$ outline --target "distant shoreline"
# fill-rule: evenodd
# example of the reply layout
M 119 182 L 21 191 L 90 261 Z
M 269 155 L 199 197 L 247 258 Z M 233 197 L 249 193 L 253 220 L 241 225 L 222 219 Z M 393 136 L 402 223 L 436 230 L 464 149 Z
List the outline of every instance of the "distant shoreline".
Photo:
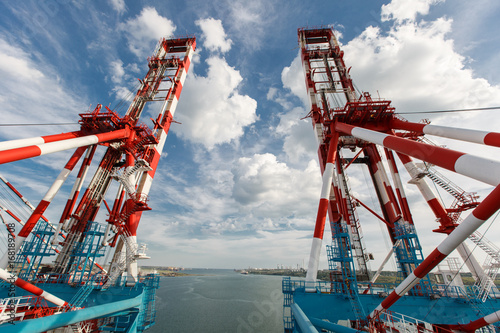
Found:
M 246 272 L 247 274 L 262 275 L 290 276 L 291 277 L 306 277 L 306 269 L 256 269 L 250 268 L 242 270 L 234 270 L 237 272 Z M 379 277 L 376 282 L 379 283 L 388 283 L 393 284 L 398 283 L 399 278 L 397 272 L 389 271 L 383 271 Z M 319 270 L 317 277 L 318 280 L 326 281 L 330 281 L 330 270 Z M 473 285 L 474 283 L 471 273 L 461 273 L 462 279 L 465 285 Z M 432 282 L 436 283 L 433 273 L 429 273 Z M 495 281 L 495 285 L 500 285 L 500 279 L 497 278 Z
M 139 268 L 141 269 L 140 270 L 143 275 L 149 274 L 156 271 L 160 276 L 165 277 L 173 277 L 194 276 L 200 276 L 203 274 L 195 274 L 183 273 L 184 269 L 183 268 L 173 267 L 163 267 L 147 266 L 143 266 Z

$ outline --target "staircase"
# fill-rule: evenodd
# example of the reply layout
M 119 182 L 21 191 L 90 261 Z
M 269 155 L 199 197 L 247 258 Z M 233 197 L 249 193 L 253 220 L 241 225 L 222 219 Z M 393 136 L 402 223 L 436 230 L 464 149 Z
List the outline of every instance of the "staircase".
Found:
M 483 302 L 485 302 L 489 294 L 494 286 L 494 281 L 497 275 L 499 268 L 499 264 L 493 265 L 490 264 L 489 267 L 484 267 L 486 275 L 484 275 L 479 279 L 476 282 L 473 287 L 474 292 L 476 297 Z M 491 262 L 491 257 L 487 257 L 487 261 Z
M 455 200 L 452 205 L 450 209 L 448 209 L 449 213 L 448 214 L 451 218 L 453 222 L 458 223 L 460 215 L 463 211 L 476 207 L 480 203 L 476 200 L 480 197 L 473 192 L 467 192 L 464 190 L 433 168 L 429 166 L 426 170 L 426 175 L 436 184 L 442 188 L 451 195 L 455 198 Z
M 484 251 L 492 258 L 498 263 L 500 263 L 500 248 L 499 248 L 493 243 L 484 237 L 483 235 L 476 231 L 477 232 L 475 232 L 469 236 L 469 239 Z
M 76 310 L 76 309 L 80 308 L 83 303 L 94 289 L 95 289 L 94 283 L 95 279 L 95 275 L 92 276 L 92 277 L 87 280 L 84 286 L 80 287 L 78 291 L 73 297 L 69 303 L 68 308 L 69 306 L 68 311 Z
M 125 237 L 123 241 L 126 247 L 125 254 L 123 252 L 123 247 L 117 257 L 113 261 L 113 265 L 110 269 L 110 273 L 107 281 L 103 287 L 105 289 L 113 285 L 126 269 L 127 267 L 127 263 L 135 261 L 137 258 L 137 244 L 131 244 L 131 243 L 128 237 Z
M 341 268 L 342 276 L 342 280 L 336 283 L 344 286 L 338 291 L 348 297 L 353 311 L 358 322 L 362 321 L 366 318 L 366 314 L 360 302 L 359 297 L 356 275 L 356 271 L 353 264 L 353 260 L 349 230 L 345 224 L 340 225 L 332 223 L 331 227 L 334 232 L 334 237 L 332 241 L 332 246 L 327 246 L 327 250 L 329 267 L 331 272 L 335 269 L 335 263 L 339 263 Z
M 143 159 L 138 159 L 134 166 L 127 167 L 121 175 L 115 172 L 112 177 L 121 183 L 124 187 L 130 197 L 135 198 L 135 184 L 130 183 L 130 177 L 137 172 L 151 171 L 153 169 L 149 165 L 149 163 Z
M 500 267 L 500 249 L 477 231 L 469 236 L 469 239 L 484 251 L 488 255 L 483 266 L 485 273 L 481 278 L 477 280 L 473 287 L 476 297 L 483 302 L 485 301 L 493 288 L 498 292 L 494 284 L 496 278 Z

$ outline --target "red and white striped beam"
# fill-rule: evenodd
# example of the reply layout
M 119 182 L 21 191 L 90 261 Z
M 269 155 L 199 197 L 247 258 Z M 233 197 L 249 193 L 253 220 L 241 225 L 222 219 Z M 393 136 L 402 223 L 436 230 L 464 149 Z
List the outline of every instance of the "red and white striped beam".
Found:
M 392 224 L 399 220 L 401 215 L 401 212 L 397 204 L 395 196 L 390 183 L 384 166 L 377 148 L 375 145 L 370 145 L 365 148 L 365 151 L 370 159 L 370 167 L 373 173 L 374 185 L 377 189 L 383 206 L 383 209 L 387 215 L 388 222 Z
M 78 173 L 73 187 L 62 215 L 61 214 L 60 223 L 64 223 L 63 224 L 69 220 L 70 216 L 82 187 L 92 160 L 97 147 L 97 145 L 94 145 L 88 149 L 85 157 Z
M 107 238 L 111 229 L 112 224 L 117 220 L 119 214 L 120 208 L 126 195 L 126 191 L 124 186 L 120 181 L 119 185 L 115 199 L 110 214 L 109 212 L 109 217 L 107 221 L 108 222 L 104 235 L 101 245 L 105 246 L 109 245 L 108 238 Z
M 462 325 L 457 325 L 459 326 L 455 327 L 461 331 L 468 332 L 475 332 L 476 330 L 489 325 L 497 322 L 500 321 L 500 310 L 499 310 L 495 312 L 476 320 L 469 323 L 470 324 Z
M 15 240 L 15 246 L 14 250 L 16 254 L 24 241 L 29 235 L 59 190 L 87 148 L 83 147 L 79 147 L 74 153 L 58 176 L 41 201 L 26 222 L 23 227 L 19 232 Z M 0 268 L 4 269 L 8 266 L 9 256 L 6 252 L 0 260 Z
M 315 87 L 315 83 L 312 78 L 313 74 L 310 64 L 308 51 L 307 50 L 306 40 L 304 38 L 300 38 L 299 41 L 301 49 L 301 58 L 303 67 L 303 71 L 305 76 L 305 81 L 307 92 L 309 96 L 309 100 L 311 104 L 311 115 L 312 123 L 317 140 L 317 144 L 321 144 L 324 140 L 320 108 L 319 109 L 316 94 L 317 92 Z
M 30 233 L 40 218 L 64 183 L 68 177 L 71 172 L 74 168 L 85 151 L 87 147 L 79 147 L 74 153 L 69 160 L 52 185 L 47 192 L 44 197 L 38 205 L 35 210 L 19 233 L 19 236 L 23 237 L 27 237 Z
M 338 131 L 356 137 L 360 139 L 380 145 L 393 150 L 425 161 L 491 185 L 496 186 L 500 183 L 500 163 L 492 160 L 456 151 L 409 140 L 391 135 L 370 130 L 341 123 L 336 123 L 334 128 Z
M 410 181 L 417 186 L 423 197 L 444 229 L 450 232 L 453 230 L 454 226 L 452 221 L 448 214 L 446 209 L 440 200 L 438 199 L 433 191 L 424 178 L 420 175 L 420 171 L 410 157 L 400 153 L 396 153 L 406 169 L 408 173 L 412 178 Z
M 35 209 L 35 208 L 19 191 L 8 181 L 2 176 L 0 174 L 0 178 L 19 198 L 31 209 L 29 210 L 34 211 Z M 49 222 L 49 221 L 46 217 L 42 215 L 41 217 L 44 221 Z
M 52 153 L 100 143 L 127 138 L 130 134 L 130 129 L 126 128 L 110 132 L 63 140 L 47 143 L 32 145 L 24 147 L 5 150 L 0 152 L 0 164 L 2 164 Z
M 145 172 L 143 176 L 139 181 L 137 192 L 142 195 L 146 195 L 149 193 L 157 166 L 164 146 L 172 119 L 175 113 L 178 102 L 191 61 L 195 48 L 195 42 L 187 48 L 184 58 L 184 64 L 175 75 L 174 84 L 172 88 L 172 93 L 169 94 L 162 107 L 160 114 L 163 115 L 162 127 L 158 129 L 156 136 L 158 143 L 150 146 L 154 151 L 154 155 L 153 159 L 150 163 L 151 171 Z
M 317 272 L 319 264 L 319 260 L 327 215 L 330 199 L 330 195 L 334 170 L 335 170 L 334 165 L 337 155 L 338 133 L 334 133 L 330 141 L 327 158 L 325 169 L 322 178 L 323 180 L 321 193 L 314 232 L 310 255 L 306 277 L 306 289 L 315 291 L 315 284 L 317 277 Z
M 74 132 L 71 132 L 52 135 L 22 139 L 0 142 L 0 151 L 8 150 L 18 148 L 30 146 L 43 144 L 57 141 L 66 140 L 76 138 L 81 136 L 81 134 L 78 130 Z
M 24 222 L 16 215 L 11 211 L 5 207 L 1 205 L 0 204 L 0 209 L 4 211 L 14 219 L 22 225 L 24 225 Z
M 436 136 L 454 139 L 464 141 L 499 147 L 500 147 L 500 133 L 458 128 L 426 124 L 408 122 L 393 117 L 390 124 L 394 129 L 398 129 L 410 131 Z
M 39 296 L 52 303 L 60 307 L 69 305 L 67 304 L 69 303 L 52 294 L 47 292 L 40 288 L 26 281 L 25 281 L 1 268 L 0 269 L 0 279 L 12 284 L 34 295 Z
M 11 211 L 4 207 L 5 206 L 0 205 L 0 218 L 5 225 L 11 236 L 14 241 L 9 243 L 10 245 L 5 255 L 11 256 L 7 259 L 9 267 L 5 267 L 9 269 L 13 268 L 15 257 L 14 246 L 15 248 L 15 240 L 17 237 L 14 232 L 10 227 L 10 222 L 8 225 L 1 214 L 2 209 L 22 226 L 26 225 L 22 220 Z M 53 246 L 49 244 L 46 240 L 42 239 L 42 243 L 49 245 L 51 249 L 58 253 L 59 253 L 59 250 Z M 35 235 L 38 239 L 41 236 L 37 234 Z M 26 259 L 29 264 L 30 259 L 26 257 Z M 48 225 L 52 226 L 51 224 Z
M 93 145 L 88 149 L 78 173 L 74 184 L 70 193 L 70 195 L 64 209 L 57 227 L 52 243 L 55 245 L 60 231 L 63 225 L 69 221 L 71 213 L 73 209 L 81 189 L 92 160 L 94 154 L 97 147 L 97 145 Z
M 0 174 L 0 178 L 14 193 L 28 206 L 31 211 L 35 211 L 35 208 L 18 190 L 9 182 L 2 176 Z M 7 213 L 17 221 L 23 226 L 24 226 L 24 222 L 18 217 L 16 216 L 10 211 L 0 205 L 0 208 L 7 212 Z M 55 228 L 43 214 L 39 217 L 46 222 L 47 222 L 52 229 L 55 230 Z M 57 252 L 59 251 L 55 249 L 53 249 Z M 64 235 L 61 236 L 65 237 Z
M 437 198 L 434 192 L 420 173 L 421 172 L 409 156 L 399 153 L 397 154 L 412 178 L 411 183 L 415 184 L 419 190 L 436 217 L 441 226 L 438 230 L 448 234 L 452 232 L 456 226 L 453 222 L 448 213 L 441 200 Z M 470 251 L 465 242 L 456 248 L 458 252 L 473 275 L 476 280 L 487 276 L 481 266 Z
M 334 162 L 335 162 L 335 168 L 336 174 L 334 174 L 333 181 L 335 193 L 335 197 L 337 202 L 337 206 L 341 216 L 347 225 L 351 225 L 353 221 L 351 221 L 350 214 L 348 207 L 347 200 L 346 183 L 344 182 L 344 178 L 341 161 L 337 158 Z
M 385 151 L 389 167 L 395 186 L 396 190 L 396 194 L 398 198 L 401 210 L 405 221 L 410 222 L 408 223 L 413 224 L 412 216 L 410 211 L 409 206 L 402 183 L 397 166 L 395 161 L 394 156 L 391 150 L 385 149 Z
M 7 230 L 13 239 L 15 239 L 16 236 L 13 229 L 8 225 L 10 224 L 7 224 L 3 217 L 1 213 L 1 209 L 0 211 L 0 219 L 5 226 Z
M 129 193 L 129 197 L 125 201 L 123 208 L 124 212 L 133 212 L 134 209 L 136 205 L 137 198 L 132 196 L 135 192 L 135 186 L 137 182 L 136 175 L 135 173 L 128 173 L 127 170 L 133 168 L 135 163 L 135 159 L 131 154 L 127 154 L 124 174 L 128 174 L 126 183 L 125 182 L 124 186 L 126 190 L 126 184 L 130 184 L 134 187 L 127 190 Z M 136 234 L 139 221 L 134 213 L 128 216 L 125 222 L 124 231 L 127 236 L 132 236 L 136 237 Z
M 132 213 L 126 219 L 124 228 L 125 234 L 123 235 L 126 247 L 127 269 L 127 283 L 131 283 L 135 284 L 138 280 L 138 271 L 137 262 L 135 257 L 138 248 L 137 241 L 137 230 L 140 218 L 140 215 L 134 214 L 134 208 L 136 208 L 136 198 L 134 198 L 129 195 L 123 206 L 123 211 Z M 127 170 L 134 167 L 135 159 L 131 154 L 127 154 L 124 174 L 128 174 L 126 183 L 135 185 L 137 181 L 135 172 L 128 173 Z M 135 187 L 128 190 L 135 190 Z M 126 187 L 125 183 L 123 187 Z
M 372 311 L 368 318 L 371 319 L 378 317 L 380 313 L 386 310 L 404 295 L 454 250 L 470 235 L 495 213 L 500 207 L 500 186 L 497 186 L 470 214 L 454 231 L 450 233 L 424 261 L 418 265 L 415 269 L 404 281 L 400 283 L 390 295 L 386 297 L 376 309 Z
M 155 126 L 155 134 L 158 143 L 149 146 L 153 155 L 152 159 L 148 161 L 151 169 L 144 172 L 134 184 L 137 184 L 137 199 L 142 198 L 146 198 L 149 193 L 162 152 L 167 137 L 171 122 L 175 113 L 178 102 L 194 52 L 197 43 L 192 39 L 185 52 L 182 65 L 179 66 L 173 79 L 173 83 L 160 110 L 158 118 L 161 118 L 160 123 Z M 129 216 L 126 227 L 127 234 L 124 240 L 127 246 L 127 252 L 131 250 L 137 252 L 137 243 L 136 232 L 142 213 L 141 209 Z M 130 260 L 128 259 L 133 257 L 127 255 L 127 281 L 137 281 L 137 263 L 134 258 Z M 123 204 L 127 206 L 127 201 Z
M 340 223 L 342 216 L 342 195 L 340 190 L 339 185 L 338 177 L 334 174 L 332 181 L 332 186 L 333 196 L 331 193 L 330 197 L 334 197 L 335 201 L 331 200 L 329 206 L 328 213 L 331 214 L 330 218 L 331 222 L 336 223 Z M 331 230 L 333 237 L 334 233 L 334 230 Z M 328 157 L 328 151 L 327 154 Z M 321 171 L 324 172 L 324 170 Z

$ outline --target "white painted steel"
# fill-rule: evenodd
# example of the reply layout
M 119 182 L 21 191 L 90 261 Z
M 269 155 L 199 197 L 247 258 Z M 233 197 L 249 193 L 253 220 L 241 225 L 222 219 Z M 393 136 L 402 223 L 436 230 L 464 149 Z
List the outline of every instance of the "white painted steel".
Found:
M 389 202 L 389 198 L 385 187 L 382 175 L 383 173 L 379 168 L 374 174 L 374 178 L 380 194 L 382 198 L 381 198 L 384 205 L 385 205 Z
M 472 211 L 456 229 L 451 233 L 438 245 L 437 250 L 443 254 L 448 255 L 470 235 L 480 226 L 486 221 L 478 219 L 474 216 Z
M 496 323 L 494 322 L 500 321 L 500 310 L 497 311 L 488 315 L 484 317 L 484 320 L 489 324 Z
M 380 133 L 375 131 L 367 130 L 362 128 L 356 127 L 354 127 L 351 132 L 352 135 L 360 139 L 374 143 L 383 146 L 383 142 L 385 138 L 389 136 L 388 134 Z
M 40 296 L 48 301 L 49 301 L 59 306 L 63 306 L 68 303 L 65 302 L 65 301 L 58 297 L 45 291 L 43 291 L 43 292 Z
M 24 147 L 35 145 L 44 144 L 45 142 L 43 138 L 41 137 L 34 137 L 32 138 L 20 139 L 16 140 L 12 140 L 8 141 L 0 142 L 0 151 Z
M 99 138 L 95 135 L 86 136 L 77 138 L 60 141 L 53 142 L 37 145 L 40 148 L 41 152 L 40 156 L 43 155 L 61 151 L 90 145 L 99 143 Z
M 458 158 L 455 164 L 455 168 L 456 172 L 491 185 L 496 186 L 500 183 L 500 162 L 468 154 L 465 154 Z
M 322 179 L 323 181 L 322 187 L 321 194 L 320 198 L 329 200 L 332 184 L 333 177 L 334 167 L 333 163 L 327 163 L 324 171 Z
M 397 295 L 402 296 L 408 292 L 414 285 L 420 281 L 420 278 L 416 277 L 413 272 L 411 273 L 410 273 L 406 279 L 395 288 L 395 291 Z
M 484 144 L 484 138 L 489 132 L 482 131 L 478 130 L 464 129 L 434 125 L 430 125 L 430 124 L 423 127 L 423 133 L 436 136 L 448 138 L 475 143 Z
M 314 237 L 312 243 L 310 257 L 308 265 L 308 268 L 306 276 L 306 287 L 309 282 L 309 287 L 311 287 L 311 283 L 315 283 L 317 278 L 317 272 L 319 264 L 319 260 L 321 249 L 322 243 L 322 239 Z

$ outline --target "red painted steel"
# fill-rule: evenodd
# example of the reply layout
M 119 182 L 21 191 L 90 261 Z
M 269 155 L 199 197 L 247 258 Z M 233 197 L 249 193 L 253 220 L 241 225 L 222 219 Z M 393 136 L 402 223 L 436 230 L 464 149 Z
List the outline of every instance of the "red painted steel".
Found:
M 344 193 L 348 187 L 342 185 L 345 169 L 355 163 L 367 164 L 384 217 L 380 216 L 370 209 L 380 219 L 386 223 L 391 240 L 395 243 L 396 223 L 413 228 L 414 221 L 402 185 L 394 152 L 409 171 L 416 172 L 412 157 L 495 186 L 495 190 L 479 204 L 459 204 L 447 210 L 420 178 L 425 175 L 413 173 L 412 177 L 441 225 L 436 231 L 450 234 L 429 256 L 419 264 L 406 265 L 406 279 L 370 314 L 369 319 L 373 319 L 407 293 L 455 248 L 461 244 L 473 231 L 500 208 L 500 191 L 497 186 L 500 182 L 500 166 L 497 162 L 422 142 L 425 135 L 439 136 L 500 147 L 500 133 L 452 128 L 424 123 L 408 122 L 395 113 L 390 101 L 373 99 L 368 93 L 360 93 L 355 90 L 343 59 L 343 54 L 330 27 L 314 29 L 299 29 L 298 34 L 307 92 L 311 103 L 309 115 L 319 144 L 318 151 L 321 173 L 326 170 L 328 141 L 334 135 L 339 135 L 337 149 L 339 156 L 336 160 L 336 174 L 331 185 L 336 199 L 329 201 L 329 205 L 320 201 L 317 217 L 322 216 L 327 206 L 332 224 L 341 223 L 353 227 L 347 207 L 352 207 L 356 200 Z M 475 208 L 472 212 L 460 225 L 451 215 Z M 343 160 L 342 151 L 349 149 L 356 155 L 348 163 Z M 322 236 L 321 220 L 315 223 L 314 236 Z M 384 148 L 386 158 L 383 162 L 376 146 Z M 389 165 L 392 184 L 384 167 L 385 163 Z M 411 244 L 405 243 L 403 248 L 408 248 Z M 349 273 L 348 269 L 342 268 L 344 273 Z M 360 248 L 357 243 L 353 248 Z
M 121 116 L 112 110 L 99 104 L 92 112 L 80 114 L 80 131 L 22 140 L 18 140 L 0 145 L 0 164 L 38 156 L 64 150 L 77 148 L 73 156 L 66 165 L 53 186 L 32 214 L 15 239 L 20 242 L 29 235 L 58 190 L 88 146 L 92 146 L 88 151 L 78 173 L 72 190 L 60 219 L 57 230 L 68 234 L 62 241 L 53 243 L 61 248 L 50 273 L 64 276 L 75 274 L 74 270 L 82 269 L 83 265 L 77 267 L 72 264 L 71 259 L 74 242 L 79 242 L 87 225 L 95 219 L 106 194 L 113 180 L 118 180 L 120 184 L 108 221 L 108 227 L 101 246 L 113 247 L 118 239 L 124 236 L 128 237 L 126 247 L 126 269 L 129 277 L 133 277 L 137 282 L 137 246 L 135 237 L 142 211 L 151 209 L 147 206 L 147 197 L 162 151 L 163 146 L 177 105 L 196 44 L 194 37 L 172 39 L 162 39 L 154 56 L 148 59 L 149 70 L 141 83 L 136 95 L 125 116 Z M 66 307 L 68 303 L 17 277 L 15 285 L 62 307 Z M 78 202 L 80 190 L 98 145 L 107 148 L 92 179 Z M 152 101 L 162 101 L 163 105 L 151 128 L 138 121 L 146 104 Z M 123 271 L 122 266 L 118 266 L 118 274 L 107 276 L 106 280 L 112 283 Z M 125 247 L 115 250 L 114 264 L 118 263 L 121 252 Z M 0 270 L 1 276 L 4 280 L 12 276 L 4 270 Z M 87 266 L 96 266 L 105 274 L 101 265 L 92 261 Z M 122 164 L 123 156 L 127 156 L 127 165 Z M 108 241 L 109 236 L 113 241 L 111 245 Z M 16 189 L 16 194 L 22 197 Z

